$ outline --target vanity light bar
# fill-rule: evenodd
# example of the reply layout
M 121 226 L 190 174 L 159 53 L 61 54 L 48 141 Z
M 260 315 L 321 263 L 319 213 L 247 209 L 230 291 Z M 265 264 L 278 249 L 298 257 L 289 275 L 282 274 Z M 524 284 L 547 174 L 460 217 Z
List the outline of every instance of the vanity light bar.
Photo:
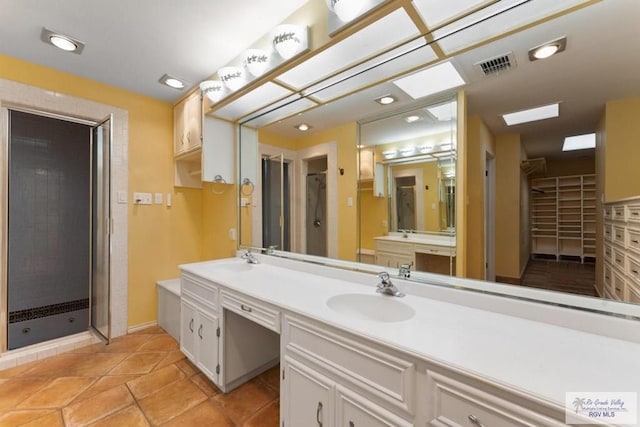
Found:
M 555 103 L 547 105 L 502 115 L 503 119 L 508 126 L 535 121 L 551 118 L 559 117 L 559 103 Z

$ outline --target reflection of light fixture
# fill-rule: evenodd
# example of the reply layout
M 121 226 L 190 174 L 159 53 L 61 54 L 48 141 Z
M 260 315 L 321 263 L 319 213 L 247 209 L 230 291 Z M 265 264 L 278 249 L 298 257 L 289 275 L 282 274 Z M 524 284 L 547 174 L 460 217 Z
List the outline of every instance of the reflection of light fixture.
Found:
M 425 145 L 425 146 L 419 148 L 419 151 L 422 153 L 426 153 L 432 150 L 433 150 L 433 146 L 429 145 Z
M 69 36 L 54 32 L 43 27 L 41 33 L 41 40 L 46 43 L 50 44 L 62 50 L 73 53 L 80 54 L 84 48 L 84 43 L 80 41 Z
M 205 96 L 210 99 L 214 103 L 219 101 L 224 95 L 225 88 L 222 82 L 217 80 L 208 80 L 200 83 L 199 87 Z
M 557 103 L 543 106 L 501 115 L 508 126 L 524 123 L 545 119 L 557 117 L 559 116 L 559 104 Z
M 265 71 L 269 65 L 270 57 L 268 52 L 264 50 L 260 49 L 249 49 L 244 52 L 243 57 L 243 64 L 247 69 L 252 76 L 257 77 L 262 75 Z
M 181 80 L 167 74 L 164 74 L 159 80 L 159 82 L 168 86 L 172 87 L 172 88 L 181 90 L 185 87 L 185 83 Z
M 563 37 L 540 45 L 533 48 L 528 51 L 530 61 L 533 61 L 541 59 L 545 59 L 557 53 L 564 51 L 566 47 L 566 37 Z
M 452 144 L 450 143 L 444 143 L 446 144 L 441 144 L 439 145 L 439 149 L 444 151 L 445 150 L 450 150 L 452 148 Z
M 362 12 L 365 1 L 363 0 L 326 0 L 327 6 L 330 10 L 334 12 L 342 22 L 348 22 L 352 20 L 358 16 Z
M 408 123 L 412 123 L 421 119 L 421 117 L 417 115 L 411 115 L 404 118 L 404 120 Z
M 396 100 L 393 96 L 389 95 L 386 95 L 379 98 L 375 99 L 376 102 L 382 105 L 387 105 L 392 103 L 396 101 Z
M 284 24 L 275 28 L 272 33 L 272 43 L 275 49 L 282 58 L 289 59 L 308 48 L 307 27 L 303 26 L 288 24 Z
M 246 83 L 245 76 L 243 69 L 239 67 L 232 66 L 228 67 L 223 67 L 218 71 L 218 75 L 221 81 L 230 89 L 234 91 L 242 87 Z
M 455 176 L 455 171 L 450 170 L 443 173 L 446 178 L 454 178 Z
M 449 121 L 456 117 L 456 112 L 454 107 L 455 107 L 454 103 L 447 103 L 440 105 L 436 106 L 427 108 L 428 111 L 439 121 Z
M 357 147 L 357 149 L 361 149 L 365 148 L 365 145 L 361 144 L 358 144 Z
M 596 136 L 594 132 L 589 134 L 577 135 L 576 136 L 566 137 L 564 141 L 562 151 L 568 151 L 588 149 L 595 148 L 596 142 Z
M 385 158 L 392 158 L 396 156 L 397 154 L 397 150 L 385 150 L 387 151 L 383 151 L 382 154 Z
M 295 127 L 299 130 L 305 132 L 303 131 L 308 131 L 311 127 L 311 126 L 305 123 L 302 123 L 296 126 Z
M 414 153 L 415 153 L 415 147 L 413 146 L 408 146 L 410 147 L 405 147 L 400 150 L 401 154 L 404 156 L 408 156 Z

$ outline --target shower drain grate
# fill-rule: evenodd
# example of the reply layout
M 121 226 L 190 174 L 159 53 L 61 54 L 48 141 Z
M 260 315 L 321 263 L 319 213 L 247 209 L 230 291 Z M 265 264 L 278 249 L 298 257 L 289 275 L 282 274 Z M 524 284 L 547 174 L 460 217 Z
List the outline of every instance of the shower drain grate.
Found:
M 9 324 L 21 322 L 55 315 L 89 308 L 89 298 L 61 303 L 15 311 L 9 313 Z

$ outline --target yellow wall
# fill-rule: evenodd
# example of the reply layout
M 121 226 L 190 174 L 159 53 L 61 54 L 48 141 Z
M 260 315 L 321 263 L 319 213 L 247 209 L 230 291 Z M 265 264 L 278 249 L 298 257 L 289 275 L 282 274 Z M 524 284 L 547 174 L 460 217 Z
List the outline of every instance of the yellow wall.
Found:
M 586 156 L 573 159 L 546 159 L 546 176 L 551 177 L 579 175 L 595 174 L 595 157 L 586 157 Z
M 373 190 L 370 186 L 360 190 L 360 211 L 361 213 L 360 230 L 361 248 L 366 249 L 375 250 L 375 244 L 374 237 L 383 236 L 387 235 L 389 223 L 388 216 L 388 197 L 374 197 Z
M 520 173 L 521 143 L 519 134 L 504 134 L 495 136 L 495 250 L 496 256 L 495 260 L 496 276 L 511 278 L 520 278 L 520 272 Z
M 201 231 L 202 237 L 202 259 L 215 259 L 231 257 L 235 256 L 237 245 L 237 241 L 232 239 L 230 235 L 230 230 L 233 229 L 237 237 L 237 186 L 229 184 L 220 184 L 204 183 L 202 191 L 202 227 Z M 248 234 L 250 237 L 251 230 L 249 227 Z
M 606 152 L 604 169 L 605 177 L 604 185 L 605 197 L 607 201 L 640 195 L 640 168 L 638 168 L 636 160 L 640 158 L 640 97 L 621 99 L 606 103 L 605 125 L 606 133 Z
M 29 85 L 111 105 L 129 111 L 129 193 L 135 191 L 173 193 L 173 206 L 169 208 L 160 205 L 144 206 L 129 205 L 129 223 L 128 246 L 129 253 L 128 290 L 129 312 L 128 325 L 135 325 L 156 320 L 156 295 L 155 282 L 160 279 L 177 277 L 179 273 L 177 266 L 181 263 L 199 261 L 201 254 L 202 199 L 199 190 L 176 189 L 174 194 L 173 180 L 172 126 L 173 120 L 171 104 L 66 73 L 6 56 L 0 55 L 0 77 Z
M 467 231 L 468 240 L 467 249 L 467 278 L 484 279 L 485 275 L 485 204 L 485 173 L 487 152 L 495 158 L 495 144 L 494 137 L 479 116 L 469 116 L 467 123 L 467 151 L 466 174 L 468 178 L 467 195 L 468 200 Z

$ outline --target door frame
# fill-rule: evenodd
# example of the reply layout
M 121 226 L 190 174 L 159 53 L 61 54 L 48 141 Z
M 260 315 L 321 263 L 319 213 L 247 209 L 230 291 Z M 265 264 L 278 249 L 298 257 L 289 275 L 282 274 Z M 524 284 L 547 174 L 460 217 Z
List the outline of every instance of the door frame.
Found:
M 486 151 L 485 162 L 484 199 L 484 260 L 485 264 L 484 273 L 484 279 L 488 281 L 495 281 L 495 157 L 490 153 Z

